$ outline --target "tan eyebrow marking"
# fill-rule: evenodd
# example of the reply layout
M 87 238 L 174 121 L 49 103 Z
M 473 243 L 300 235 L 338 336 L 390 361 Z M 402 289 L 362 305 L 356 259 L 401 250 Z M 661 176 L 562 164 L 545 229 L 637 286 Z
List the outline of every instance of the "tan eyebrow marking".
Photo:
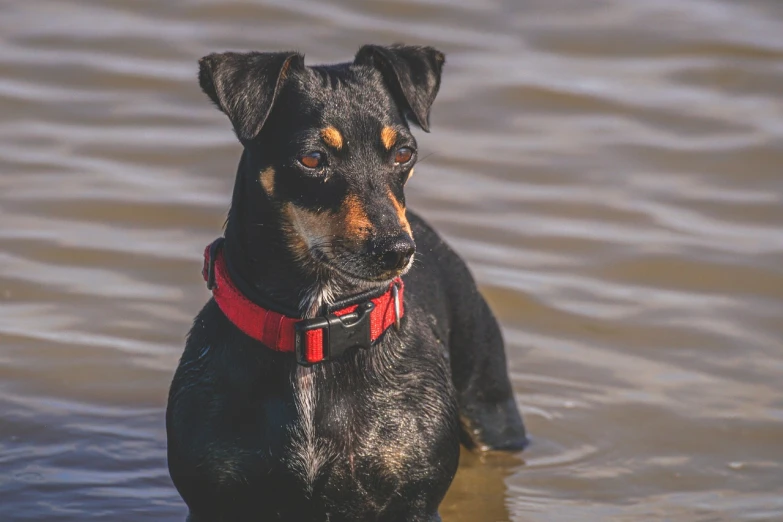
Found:
M 386 126 L 381 129 L 381 141 L 384 147 L 388 150 L 390 150 L 394 144 L 397 138 L 397 131 L 390 127 Z
M 395 196 L 391 189 L 389 189 L 388 194 L 391 200 L 392 204 L 395 208 L 400 224 L 407 233 L 412 235 L 411 228 L 406 216 L 406 209 L 400 203 Z
M 268 167 L 262 171 L 259 176 L 259 180 L 262 186 L 267 193 L 267 194 L 271 195 L 274 190 L 274 180 L 275 172 L 272 167 Z
M 324 142 L 331 147 L 340 150 L 343 146 L 343 138 L 340 132 L 333 126 L 329 126 L 321 130 L 321 136 Z

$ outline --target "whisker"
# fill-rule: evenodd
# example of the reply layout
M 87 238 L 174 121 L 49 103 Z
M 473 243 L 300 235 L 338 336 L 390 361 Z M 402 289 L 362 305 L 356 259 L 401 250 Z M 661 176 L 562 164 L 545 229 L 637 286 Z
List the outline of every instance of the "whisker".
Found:
M 425 161 L 429 158 L 436 154 L 436 152 L 432 152 L 430 153 L 424 157 L 418 160 L 417 160 L 416 164 L 419 164 Z

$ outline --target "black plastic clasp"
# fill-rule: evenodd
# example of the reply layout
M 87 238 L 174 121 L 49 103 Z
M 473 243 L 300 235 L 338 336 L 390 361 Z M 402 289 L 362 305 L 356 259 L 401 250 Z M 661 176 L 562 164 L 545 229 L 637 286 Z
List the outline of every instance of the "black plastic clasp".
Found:
M 354 312 L 340 316 L 330 314 L 325 316 L 302 320 L 295 324 L 295 350 L 297 362 L 301 365 L 307 366 L 336 359 L 343 355 L 345 351 L 355 347 L 369 349 L 371 345 L 370 313 L 376 305 L 369 301 L 358 305 Z M 323 360 L 314 362 L 308 362 L 306 356 L 306 331 L 323 329 Z
M 215 265 L 217 258 L 217 251 L 223 245 L 224 238 L 220 237 L 213 242 L 209 247 L 209 258 L 207 261 L 207 269 L 206 282 L 208 290 L 213 290 L 216 286 L 216 278 Z

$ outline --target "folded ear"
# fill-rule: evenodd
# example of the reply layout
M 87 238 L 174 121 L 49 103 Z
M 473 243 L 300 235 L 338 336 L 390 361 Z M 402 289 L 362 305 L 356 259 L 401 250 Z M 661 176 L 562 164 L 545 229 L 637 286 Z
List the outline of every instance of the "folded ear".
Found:
M 445 55 L 432 47 L 414 46 L 406 46 L 397 44 L 392 46 L 365 45 L 357 53 L 354 63 L 360 65 L 371 65 L 382 73 L 385 82 L 397 101 L 412 117 L 425 132 L 429 132 L 429 114 L 430 108 L 439 90 L 442 67 L 445 61 Z
M 225 52 L 211 54 L 200 59 L 199 82 L 202 89 L 218 107 L 223 112 L 228 116 L 240 141 L 246 143 L 257 137 L 269 114 L 290 67 L 303 67 L 304 56 L 295 52 L 265 53 L 254 52 L 246 53 Z

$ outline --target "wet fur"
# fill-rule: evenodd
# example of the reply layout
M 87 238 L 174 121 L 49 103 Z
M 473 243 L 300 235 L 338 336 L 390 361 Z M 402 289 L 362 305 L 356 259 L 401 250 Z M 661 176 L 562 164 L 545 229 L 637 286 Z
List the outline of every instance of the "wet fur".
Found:
M 364 46 L 353 63 L 306 69 L 297 53 L 213 54 L 203 60 L 200 76 L 203 89 L 230 119 L 243 147 L 225 234 L 224 253 L 252 297 L 273 302 L 282 313 L 305 317 L 321 314 L 333 301 L 388 283 L 374 265 L 376 245 L 411 234 L 418 245 L 415 259 L 404 268 L 406 314 L 399 331 L 392 328 L 369 350 L 348 352 L 342 359 L 305 368 L 296 364 L 292 354 L 273 352 L 237 329 L 211 299 L 196 317 L 171 386 L 167 416 L 169 467 L 172 479 L 188 506 L 191 522 L 296 521 L 440 521 L 437 509 L 457 469 L 460 441 L 472 448 L 517 450 L 527 442 L 509 382 L 500 330 L 464 263 L 420 217 L 406 210 L 402 188 L 413 166 L 393 166 L 383 160 L 401 143 L 416 146 L 405 117 L 428 130 L 430 106 L 438 89 L 443 56 L 431 48 Z M 337 167 L 317 180 L 301 176 L 287 159 L 303 135 L 331 142 Z M 300 145 L 303 151 L 314 146 L 312 141 Z

